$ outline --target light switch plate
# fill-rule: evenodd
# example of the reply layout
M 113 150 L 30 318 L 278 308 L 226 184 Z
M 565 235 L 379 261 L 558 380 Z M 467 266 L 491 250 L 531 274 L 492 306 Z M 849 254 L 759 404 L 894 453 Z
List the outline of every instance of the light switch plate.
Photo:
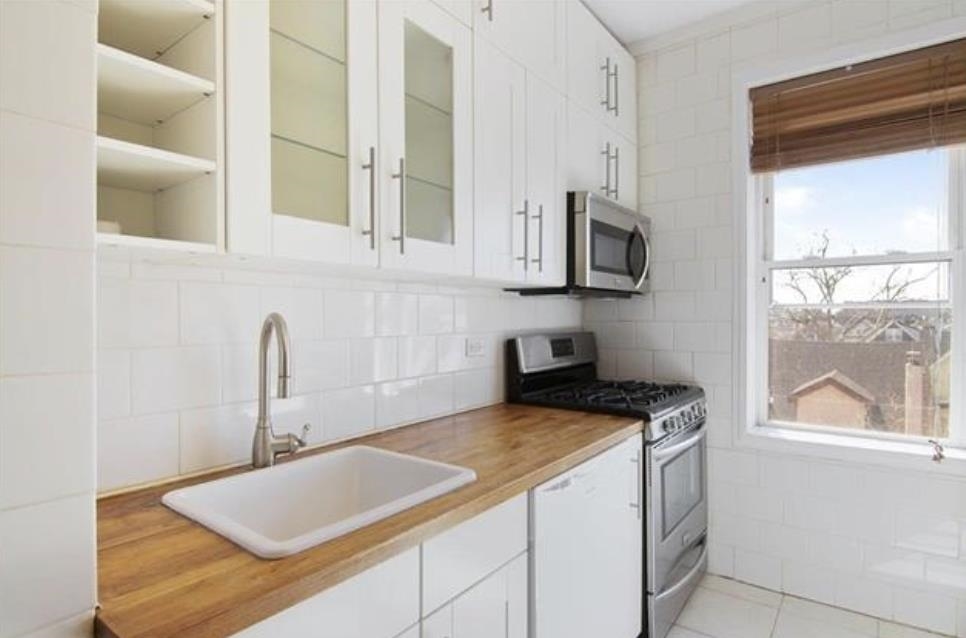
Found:
M 465 351 L 466 357 L 481 357 L 485 355 L 485 348 L 484 339 L 477 337 L 467 337 L 465 343 Z

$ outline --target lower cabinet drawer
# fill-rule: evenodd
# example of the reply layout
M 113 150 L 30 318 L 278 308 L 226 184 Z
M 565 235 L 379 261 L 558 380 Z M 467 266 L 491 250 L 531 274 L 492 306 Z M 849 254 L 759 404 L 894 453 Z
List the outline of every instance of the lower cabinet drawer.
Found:
M 328 638 L 392 638 L 419 622 L 419 548 L 413 548 L 236 634 L 236 638 L 277 638 L 281 636 L 324 636 Z
M 524 493 L 507 501 L 424 542 L 422 561 L 423 576 L 422 591 L 422 613 L 425 617 L 527 549 L 528 509 L 527 495 Z

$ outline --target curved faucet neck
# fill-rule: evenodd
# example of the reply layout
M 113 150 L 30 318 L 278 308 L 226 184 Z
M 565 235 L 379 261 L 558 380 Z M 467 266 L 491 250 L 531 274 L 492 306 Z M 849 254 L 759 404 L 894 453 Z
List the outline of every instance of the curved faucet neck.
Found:
M 278 355 L 277 386 L 277 397 L 282 398 L 288 398 L 291 394 L 289 384 L 291 377 L 290 339 L 286 322 L 280 314 L 273 312 L 267 316 L 262 325 L 259 343 L 259 362 L 258 427 L 271 427 L 269 407 L 271 390 L 269 368 L 269 351 L 273 332 L 276 337 Z

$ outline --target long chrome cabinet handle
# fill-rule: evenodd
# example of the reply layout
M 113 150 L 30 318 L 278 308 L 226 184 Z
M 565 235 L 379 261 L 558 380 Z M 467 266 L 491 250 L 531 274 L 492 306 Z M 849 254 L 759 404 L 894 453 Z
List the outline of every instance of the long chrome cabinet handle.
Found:
M 487 14 L 488 21 L 492 22 L 494 18 L 493 17 L 493 0 L 488 0 L 485 6 L 481 9 L 481 13 Z
M 620 165 L 619 146 L 615 145 L 612 158 L 615 164 L 614 177 L 614 184 L 613 189 L 610 190 L 608 194 L 612 196 L 615 200 L 619 198 L 619 187 Z
M 610 185 L 611 183 L 611 174 L 610 170 L 611 162 L 611 146 L 610 142 L 607 142 L 603 151 L 601 151 L 601 155 L 605 157 L 605 183 L 600 189 L 604 194 L 609 196 L 611 191 Z
M 531 261 L 538 265 L 538 272 L 542 273 L 543 269 L 543 256 L 544 252 L 543 245 L 544 223 L 544 207 L 542 203 L 538 207 L 538 213 L 532 217 L 538 221 L 538 256 Z
M 399 195 L 400 199 L 399 210 L 399 235 L 392 236 L 391 240 L 399 242 L 400 254 L 405 254 L 406 216 L 406 182 L 405 159 L 400 157 L 399 162 L 399 171 L 390 176 L 394 179 L 399 179 L 400 183 L 399 188 Z
M 374 228 L 375 222 L 376 196 L 375 147 L 371 146 L 369 149 L 369 157 L 368 162 L 362 165 L 362 169 L 369 171 L 369 228 L 362 231 L 362 234 L 368 236 L 371 251 L 376 249 Z
M 610 82 L 611 74 L 611 58 L 608 56 L 604 65 L 600 65 L 599 69 L 604 72 L 605 78 L 605 97 L 600 103 L 607 111 L 611 111 L 611 86 Z
M 524 224 L 524 249 L 523 256 L 515 258 L 518 262 L 522 260 L 525 272 L 528 268 L 529 256 L 529 200 L 525 198 L 524 203 L 523 210 L 514 212 L 516 216 L 522 216 Z
M 613 105 L 608 105 L 608 111 L 613 112 L 615 116 L 619 116 L 619 69 L 617 64 L 615 61 L 612 74 L 608 79 L 609 82 L 611 76 L 613 79 Z

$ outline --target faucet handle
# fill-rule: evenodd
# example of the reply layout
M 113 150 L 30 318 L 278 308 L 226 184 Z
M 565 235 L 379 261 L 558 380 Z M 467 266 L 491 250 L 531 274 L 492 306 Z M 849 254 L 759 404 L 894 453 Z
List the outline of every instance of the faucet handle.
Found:
M 310 423 L 306 423 L 302 425 L 301 436 L 295 436 L 298 447 L 307 447 L 308 436 L 311 431 L 311 427 L 312 427 Z

